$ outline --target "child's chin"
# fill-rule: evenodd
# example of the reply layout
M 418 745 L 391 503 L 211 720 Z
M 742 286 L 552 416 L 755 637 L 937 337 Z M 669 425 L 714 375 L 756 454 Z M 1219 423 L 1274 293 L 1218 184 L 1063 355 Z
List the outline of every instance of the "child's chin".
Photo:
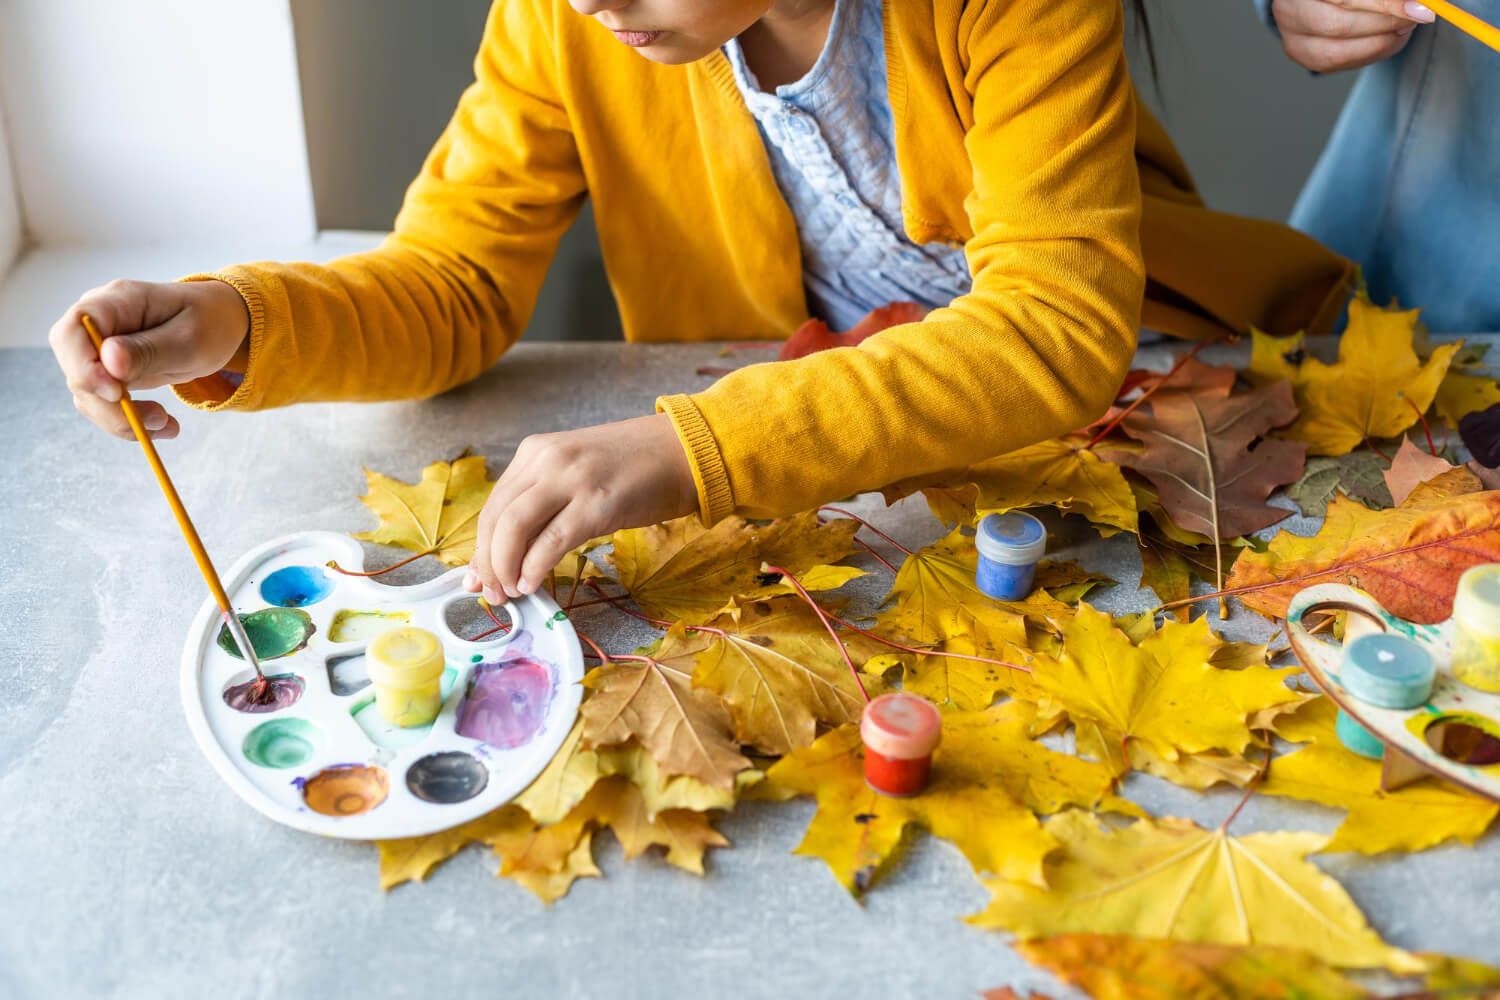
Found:
M 683 65 L 700 60 L 715 51 L 715 47 L 710 46 L 700 48 L 695 46 L 680 44 L 656 44 L 636 49 L 637 54 L 650 61 L 665 65 Z

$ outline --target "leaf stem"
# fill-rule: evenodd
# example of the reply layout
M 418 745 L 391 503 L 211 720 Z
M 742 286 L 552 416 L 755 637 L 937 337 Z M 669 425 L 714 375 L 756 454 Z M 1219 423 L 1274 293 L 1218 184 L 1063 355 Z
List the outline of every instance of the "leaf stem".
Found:
M 814 611 L 835 643 L 861 694 L 867 703 L 871 700 L 856 667 L 855 667 L 846 647 L 830 620 L 821 607 L 793 575 L 785 569 L 767 564 L 764 568 L 766 572 L 777 573 L 789 582 Z
M 436 546 L 420 551 L 404 559 L 375 571 L 360 572 L 343 569 L 334 559 L 326 562 L 326 567 L 342 575 L 351 577 L 370 578 L 377 577 L 407 565 L 425 556 L 433 554 L 436 550 Z
M 1428 422 L 1424 413 L 1416 407 L 1416 405 L 1409 397 L 1403 396 L 1404 400 L 1416 413 L 1421 424 L 1427 443 L 1430 454 L 1434 456 L 1438 455 L 1430 430 Z
M 838 514 L 853 520 L 874 533 L 907 556 L 915 555 L 912 551 L 865 519 L 845 509 L 829 505 L 825 505 L 818 508 L 819 513 L 826 511 Z
M 1013 670 L 1030 674 L 1032 670 L 1028 667 L 988 657 L 908 646 L 862 628 L 835 614 L 828 612 L 829 617 L 847 629 L 888 647 L 912 654 L 958 659 L 1006 667 Z
M 1183 367 L 1205 347 L 1226 339 L 1226 334 L 1222 333 L 1214 337 L 1200 341 L 1182 356 L 1162 378 L 1143 391 L 1142 395 L 1130 403 L 1112 420 L 1091 438 L 1084 447 L 1085 451 L 1090 449 L 1107 436 L 1157 391 L 1173 378 Z
M 1269 742 L 1266 748 L 1265 756 L 1262 766 L 1247 785 L 1244 793 L 1240 800 L 1218 828 L 1219 832 L 1227 832 L 1229 827 L 1246 805 L 1268 773 L 1272 758 L 1273 749 Z
M 871 546 L 856 535 L 854 539 L 855 543 L 887 568 L 890 572 L 894 573 L 898 572 L 897 567 L 881 555 Z

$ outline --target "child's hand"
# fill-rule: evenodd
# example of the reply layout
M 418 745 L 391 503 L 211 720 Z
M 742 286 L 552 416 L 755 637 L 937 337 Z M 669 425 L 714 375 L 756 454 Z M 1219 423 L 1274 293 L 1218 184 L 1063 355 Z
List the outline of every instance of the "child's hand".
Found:
M 1412 31 L 1418 23 L 1431 23 L 1436 17 L 1424 5 L 1406 0 L 1274 0 L 1272 11 L 1287 55 L 1305 68 L 1322 73 L 1358 68 L 1387 58 L 1401 51 L 1409 42 Z
M 685 451 L 665 413 L 571 431 L 531 436 L 522 441 L 479 516 L 475 552 L 465 584 L 470 592 L 482 590 L 491 604 L 533 592 L 568 551 L 597 535 L 674 518 L 697 511 L 696 489 Z
M 116 281 L 86 293 L 50 330 L 49 343 L 73 393 L 75 407 L 102 429 L 128 440 L 134 437 L 118 404 L 123 388 L 146 389 L 187 381 L 221 370 L 236 354 L 247 337 L 251 318 L 242 298 L 232 286 L 218 281 L 156 283 Z M 180 427 L 159 403 L 141 400 L 135 405 L 152 438 L 175 438 Z M 79 318 L 81 312 L 91 315 L 104 339 L 103 350 L 97 353 Z

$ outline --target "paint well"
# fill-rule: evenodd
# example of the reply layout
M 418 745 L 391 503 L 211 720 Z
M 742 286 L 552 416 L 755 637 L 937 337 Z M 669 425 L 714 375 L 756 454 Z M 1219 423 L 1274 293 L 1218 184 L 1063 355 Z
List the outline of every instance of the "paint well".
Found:
M 321 814 L 336 817 L 357 815 L 370 811 L 385 801 L 389 792 L 389 780 L 384 768 L 354 764 L 345 764 L 327 768 L 301 783 L 304 800 L 310 809 Z
M 465 641 L 480 641 L 498 638 L 504 633 L 496 623 L 496 618 L 508 626 L 513 625 L 512 618 L 504 606 L 491 607 L 495 617 L 491 617 L 476 597 L 468 600 L 456 600 L 446 606 L 443 613 L 444 623 L 453 636 Z
M 258 658 L 263 661 L 286 656 L 303 648 L 316 630 L 307 612 L 294 608 L 270 607 L 239 616 L 249 640 Z M 219 647 L 237 659 L 244 658 L 227 625 L 220 625 L 217 641 Z
M 329 637 L 332 642 L 346 642 L 365 641 L 390 628 L 410 623 L 410 613 L 401 611 L 371 611 L 344 609 L 336 614 L 330 626 Z
M 258 697 L 257 680 L 252 670 L 235 676 L 223 692 L 223 699 L 229 707 L 241 712 L 253 714 L 265 714 L 281 710 L 295 704 L 305 691 L 305 684 L 301 676 L 291 673 L 266 676 L 270 695 Z
M 373 691 L 359 699 L 350 709 L 351 715 L 369 740 L 379 747 L 391 750 L 398 750 L 421 742 L 432 728 L 431 724 L 408 728 L 398 726 L 385 719 L 378 706 Z M 442 676 L 441 691 L 445 701 L 454 686 L 458 675 L 456 670 L 446 667 Z
M 268 721 L 257 726 L 248 733 L 242 747 L 244 756 L 258 766 L 274 769 L 284 769 L 298 766 L 310 760 L 323 741 L 322 731 L 314 724 L 301 718 L 287 718 Z
M 330 688 L 336 696 L 345 696 L 355 694 L 368 687 L 371 683 L 366 666 L 366 658 L 364 653 L 354 653 L 329 658 L 326 662 L 326 667 Z
M 543 728 L 554 687 L 552 670 L 545 664 L 526 656 L 515 656 L 496 663 L 484 663 L 475 667 L 459 711 L 456 730 L 459 734 L 499 748 L 514 748 L 528 743 Z
M 406 779 L 408 787 L 413 794 L 422 800 L 439 804 L 453 804 L 469 800 L 481 793 L 487 784 L 489 774 L 485 765 L 471 754 L 459 750 L 429 754 L 415 762 L 407 772 Z
M 1450 713 L 1435 717 L 1423 730 L 1423 736 L 1430 747 L 1447 759 L 1470 766 L 1484 766 L 1500 763 L 1500 728 L 1493 720 L 1470 713 Z
M 269 604 L 286 608 L 297 608 L 317 603 L 327 598 L 334 590 L 334 582 L 326 570 L 321 567 L 303 566 L 288 566 L 273 572 L 261 584 L 261 596 Z

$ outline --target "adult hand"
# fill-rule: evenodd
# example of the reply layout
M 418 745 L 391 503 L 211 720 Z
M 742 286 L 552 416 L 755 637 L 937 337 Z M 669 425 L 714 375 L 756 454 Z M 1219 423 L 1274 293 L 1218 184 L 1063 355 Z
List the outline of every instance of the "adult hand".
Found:
M 1416 25 L 1434 22 L 1436 16 L 1422 4 L 1408 0 L 1274 0 L 1272 10 L 1287 56 L 1306 68 L 1321 73 L 1359 68 L 1385 59 L 1399 52 L 1407 45 Z
M 155 283 L 120 280 L 85 293 L 49 331 L 49 344 L 73 394 L 75 407 L 99 427 L 128 441 L 135 438 L 118 404 L 124 389 L 146 389 L 187 381 L 221 370 L 234 356 L 248 336 L 250 317 L 242 297 L 231 285 L 217 281 Z M 158 402 L 143 400 L 135 405 L 152 438 L 173 438 L 180 431 L 177 422 Z M 93 319 L 103 340 L 103 349 L 97 351 L 79 319 L 85 312 Z
M 476 547 L 464 585 L 471 593 L 481 591 L 491 604 L 533 592 L 569 550 L 596 536 L 619 529 L 647 525 L 697 511 L 697 493 L 688 459 L 667 414 L 659 414 L 576 430 L 531 436 L 522 441 L 514 458 L 493 488 L 478 520 Z

